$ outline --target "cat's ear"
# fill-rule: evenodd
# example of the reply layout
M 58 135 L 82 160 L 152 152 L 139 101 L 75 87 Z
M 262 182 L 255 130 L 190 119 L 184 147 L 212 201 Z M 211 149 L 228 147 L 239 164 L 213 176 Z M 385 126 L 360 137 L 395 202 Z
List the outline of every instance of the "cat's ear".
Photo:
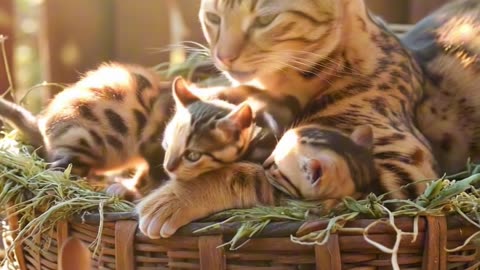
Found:
M 324 174 L 324 171 L 323 162 L 319 160 L 315 159 L 311 159 L 307 161 L 308 179 L 309 180 L 311 185 L 314 186 L 318 184 L 321 180 Z
M 174 79 L 174 81 L 172 87 L 172 94 L 177 105 L 179 105 L 183 107 L 185 107 L 195 102 L 200 100 L 198 96 L 197 96 L 190 90 L 188 85 L 185 79 L 180 76 L 179 76 Z
M 254 127 L 253 114 L 252 107 L 251 109 L 250 105 L 245 104 L 239 106 L 229 114 L 223 118 L 217 121 L 216 127 L 227 140 L 231 140 L 233 137 L 236 141 L 239 134 L 242 138 L 246 138 L 246 141 L 250 141 L 251 137 L 253 136 L 252 132 L 253 132 L 252 128 Z
M 367 149 L 371 149 L 373 148 L 374 138 L 372 127 L 369 125 L 363 125 L 355 128 L 353 132 L 350 137 L 354 143 Z
M 246 129 L 252 126 L 254 118 L 253 111 L 250 105 L 246 104 L 244 104 L 239 106 L 224 118 L 226 120 L 234 124 L 238 129 L 242 130 Z

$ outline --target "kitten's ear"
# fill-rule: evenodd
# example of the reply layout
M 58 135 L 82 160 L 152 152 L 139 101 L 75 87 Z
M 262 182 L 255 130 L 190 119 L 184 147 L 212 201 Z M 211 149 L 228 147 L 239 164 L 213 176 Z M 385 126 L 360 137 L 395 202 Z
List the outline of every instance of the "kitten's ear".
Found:
M 254 127 L 253 115 L 253 111 L 249 105 L 245 104 L 238 107 L 229 114 L 223 118 L 217 121 L 216 127 L 221 133 L 225 140 L 238 140 L 238 134 L 247 141 L 249 142 L 253 136 L 253 132 L 252 128 Z
M 361 126 L 358 126 L 353 132 L 350 137 L 351 137 L 352 141 L 356 143 L 358 145 L 368 149 L 372 149 L 373 147 L 374 139 L 372 127 L 369 125 L 365 125 Z
M 243 104 L 237 108 L 224 118 L 232 123 L 241 130 L 243 130 L 252 126 L 254 117 L 253 112 L 251 106 L 247 104 Z
M 195 102 L 200 100 L 198 96 L 197 96 L 190 90 L 188 85 L 185 79 L 184 80 L 181 76 L 177 76 L 174 80 L 172 87 L 172 93 L 177 105 L 181 105 L 181 106 L 185 107 Z
M 324 168 L 322 165 L 322 161 L 314 159 L 310 159 L 307 163 L 308 175 L 309 180 L 311 185 L 314 186 L 320 183 L 321 179 L 324 174 Z

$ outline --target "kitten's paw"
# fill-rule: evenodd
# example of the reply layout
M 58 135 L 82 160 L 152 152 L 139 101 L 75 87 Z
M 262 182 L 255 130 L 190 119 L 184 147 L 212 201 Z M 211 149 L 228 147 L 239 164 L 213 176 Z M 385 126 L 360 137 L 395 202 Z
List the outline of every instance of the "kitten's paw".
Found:
M 151 194 L 138 204 L 136 208 L 139 218 L 139 228 L 141 232 L 152 239 L 167 238 L 171 236 L 181 227 L 203 216 L 201 210 L 194 207 L 186 205 L 185 201 L 179 199 L 171 190 L 160 188 L 160 190 Z
M 116 196 L 125 200 L 127 200 L 133 202 L 133 201 L 141 199 L 141 195 L 138 191 L 129 189 L 127 187 L 120 183 L 113 183 L 106 189 L 106 193 L 113 196 Z

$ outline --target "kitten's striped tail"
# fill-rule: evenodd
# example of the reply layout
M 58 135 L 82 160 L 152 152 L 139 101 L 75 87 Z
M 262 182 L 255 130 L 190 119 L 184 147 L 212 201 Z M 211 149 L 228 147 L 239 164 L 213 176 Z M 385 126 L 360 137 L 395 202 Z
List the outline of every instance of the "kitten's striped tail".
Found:
M 40 131 L 38 126 L 38 122 L 36 116 L 26 109 L 14 103 L 4 99 L 0 97 L 0 118 L 8 123 L 13 126 L 24 134 L 28 140 L 31 145 L 35 147 L 40 147 L 44 144 L 42 135 Z

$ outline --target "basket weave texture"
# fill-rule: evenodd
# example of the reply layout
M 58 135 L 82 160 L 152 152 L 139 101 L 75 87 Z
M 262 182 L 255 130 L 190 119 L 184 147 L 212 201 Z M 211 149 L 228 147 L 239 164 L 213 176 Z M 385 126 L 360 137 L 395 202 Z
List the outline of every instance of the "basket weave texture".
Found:
M 92 269 L 141 270 L 167 269 L 236 270 L 296 270 L 317 269 L 321 270 L 360 269 L 382 270 L 391 268 L 391 256 L 382 252 L 365 241 L 362 234 L 358 232 L 342 232 L 332 235 L 326 245 L 299 245 L 291 242 L 289 235 L 295 234 L 301 223 L 278 222 L 269 225 L 262 233 L 238 250 L 232 251 L 225 247 L 217 248 L 230 239 L 237 228 L 235 224 L 223 226 L 215 231 L 200 235 L 192 232 L 209 224 L 203 223 L 193 223 L 183 228 L 172 238 L 153 240 L 140 233 L 134 215 L 129 213 L 107 216 L 102 235 L 100 253 L 93 262 Z M 452 249 L 462 245 L 466 239 L 479 229 L 455 217 L 421 217 L 419 224 L 419 235 L 413 243 L 413 237 L 403 237 L 398 258 L 401 269 L 423 269 L 427 270 L 448 269 L 469 270 L 480 269 L 480 247 L 473 244 L 468 245 L 459 252 L 448 253 L 445 248 Z M 59 223 L 53 233 L 36 239 L 28 239 L 16 246 L 15 251 L 19 270 L 57 269 L 60 247 L 70 235 L 90 244 L 96 239 L 98 231 L 98 216 L 85 216 L 82 221 L 78 220 Z M 396 236 L 394 231 L 389 225 L 377 225 L 368 233 L 371 239 L 389 247 L 393 246 Z M 413 218 L 397 218 L 396 224 L 403 232 L 413 231 Z M 357 220 L 349 223 L 346 227 L 359 228 L 367 226 L 375 220 Z M 14 229 L 17 221 L 13 216 L 9 221 L 10 228 Z M 317 229 L 328 224 L 317 224 Z
M 326 245 L 300 245 L 292 242 L 289 237 L 296 234 L 302 223 L 278 222 L 269 225 L 253 239 L 239 249 L 234 251 L 225 247 L 217 248 L 230 240 L 240 224 L 224 224 L 219 229 L 200 234 L 192 233 L 196 230 L 212 224 L 204 223 L 193 223 L 181 228 L 173 238 L 153 240 L 147 237 L 138 230 L 138 223 L 134 214 L 130 213 L 106 214 L 102 233 L 100 251 L 92 265 L 92 269 L 113 270 L 161 270 L 165 269 L 182 270 L 192 269 L 209 270 L 329 270 L 382 270 L 391 269 L 391 254 L 386 254 L 364 240 L 363 233 L 356 231 L 344 231 L 331 235 Z M 446 251 L 463 245 L 465 241 L 480 229 L 457 217 L 435 217 L 430 216 L 420 218 L 417 238 L 403 236 L 399 251 L 398 262 L 401 269 L 446 270 L 480 270 L 480 247 L 471 243 L 458 252 L 450 253 Z M 29 238 L 20 243 L 4 243 L 14 247 L 17 265 L 8 265 L 10 269 L 31 270 L 53 270 L 57 268 L 61 247 L 68 237 L 73 236 L 90 245 L 97 238 L 100 218 L 95 215 L 87 215 L 80 218 L 58 223 L 55 231 L 35 238 Z M 368 232 L 371 239 L 390 248 L 395 244 L 396 233 L 389 225 L 377 225 Z M 414 231 L 414 218 L 396 218 L 395 225 L 404 232 Z M 359 219 L 348 223 L 345 228 L 365 228 L 376 220 Z M 390 25 L 393 31 L 401 37 L 412 25 Z M 11 232 L 18 228 L 18 218 L 12 215 L 7 222 Z M 328 225 L 326 223 L 317 225 L 315 229 L 323 229 Z

